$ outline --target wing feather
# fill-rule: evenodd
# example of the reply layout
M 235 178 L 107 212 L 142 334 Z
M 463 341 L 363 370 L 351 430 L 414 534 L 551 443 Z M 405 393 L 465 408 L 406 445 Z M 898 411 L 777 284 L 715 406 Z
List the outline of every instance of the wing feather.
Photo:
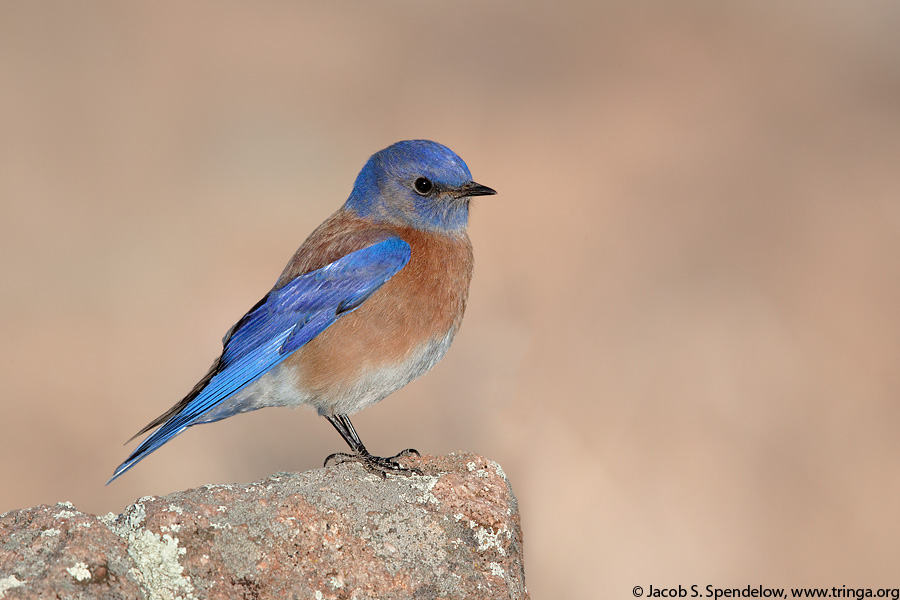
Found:
M 408 263 L 411 251 L 409 245 L 399 237 L 393 236 L 345 256 L 321 268 L 297 277 L 285 285 L 271 292 L 251 309 L 226 336 L 223 354 L 200 384 L 205 383 L 192 397 L 149 425 L 145 430 L 159 425 L 116 470 L 110 482 L 132 467 L 139 461 L 196 422 L 206 413 L 235 393 L 258 378 L 321 333 L 343 315 L 355 310 Z

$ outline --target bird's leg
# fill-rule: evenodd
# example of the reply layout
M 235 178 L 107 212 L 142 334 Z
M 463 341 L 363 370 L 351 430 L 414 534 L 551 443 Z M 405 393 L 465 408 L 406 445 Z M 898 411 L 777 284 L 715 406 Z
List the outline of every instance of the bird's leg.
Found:
M 415 455 L 420 456 L 419 452 L 414 449 L 406 449 L 394 456 L 385 458 L 372 455 L 364 446 L 347 415 L 343 414 L 326 415 L 326 417 L 351 448 L 354 454 L 342 453 L 335 453 L 328 456 L 325 461 L 325 467 L 333 460 L 338 464 L 348 461 L 359 461 L 369 471 L 385 477 L 387 472 L 402 474 L 423 474 L 419 469 L 403 467 L 396 459 Z

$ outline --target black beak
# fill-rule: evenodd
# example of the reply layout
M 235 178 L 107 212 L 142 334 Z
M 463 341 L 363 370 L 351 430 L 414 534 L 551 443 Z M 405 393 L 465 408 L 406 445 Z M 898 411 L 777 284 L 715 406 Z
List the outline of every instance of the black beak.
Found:
M 473 181 L 471 181 L 458 188 L 457 192 L 457 196 L 461 198 L 466 197 L 493 195 L 497 193 L 494 189 L 488 187 L 477 183 Z

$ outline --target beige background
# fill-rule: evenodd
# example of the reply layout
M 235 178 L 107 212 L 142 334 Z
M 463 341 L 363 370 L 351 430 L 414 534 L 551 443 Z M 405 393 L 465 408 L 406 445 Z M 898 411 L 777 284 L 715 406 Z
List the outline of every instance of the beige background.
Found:
M 309 411 L 268 410 L 190 430 L 109 487 L 102 485 L 128 451 L 121 442 L 180 398 L 206 370 L 226 329 L 271 286 L 295 246 L 345 199 L 367 156 L 396 140 L 423 136 L 445 143 L 466 159 L 476 179 L 501 193 L 477 202 L 470 227 L 478 261 L 467 318 L 450 354 L 432 373 L 354 419 L 371 450 L 477 451 L 503 464 L 521 503 L 528 585 L 534 598 L 629 598 L 634 585 L 899 587 L 900 465 L 900 10 L 894 2 L 406 3 L 364 3 L 3 3 L 0 14 L 0 376 L 4 384 L 0 444 L 0 511 L 69 499 L 89 512 L 120 511 L 130 500 L 212 482 L 253 481 L 280 470 L 308 470 L 345 445 L 328 424 Z

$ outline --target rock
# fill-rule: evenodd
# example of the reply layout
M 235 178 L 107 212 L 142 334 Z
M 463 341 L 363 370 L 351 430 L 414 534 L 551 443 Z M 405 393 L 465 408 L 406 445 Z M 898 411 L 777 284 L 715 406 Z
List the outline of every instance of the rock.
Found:
M 392 599 L 529 598 L 524 582 L 521 533 L 516 499 L 500 466 L 473 453 L 421 457 L 422 476 L 374 476 L 353 462 L 298 474 L 284 472 L 248 485 L 210 485 L 161 497 L 144 497 L 118 515 L 96 516 L 79 512 L 69 503 L 12 511 L 0 516 L 0 599 L 48 598 L 73 599 L 240 599 L 295 598 L 299 599 L 366 598 Z

